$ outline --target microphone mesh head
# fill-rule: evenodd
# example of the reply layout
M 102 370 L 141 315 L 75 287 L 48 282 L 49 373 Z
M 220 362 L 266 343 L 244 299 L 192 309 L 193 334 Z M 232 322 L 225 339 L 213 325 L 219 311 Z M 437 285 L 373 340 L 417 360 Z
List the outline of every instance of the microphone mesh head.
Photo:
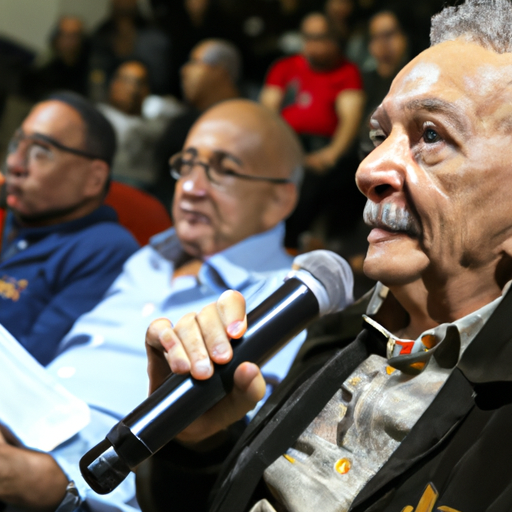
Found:
M 320 313 L 325 314 L 337 312 L 353 302 L 353 283 L 354 283 L 352 271 L 347 261 L 337 254 L 333 252 L 325 250 L 316 250 L 298 256 L 294 259 L 293 268 L 305 270 L 320 282 L 327 294 L 328 300 L 328 306 Z

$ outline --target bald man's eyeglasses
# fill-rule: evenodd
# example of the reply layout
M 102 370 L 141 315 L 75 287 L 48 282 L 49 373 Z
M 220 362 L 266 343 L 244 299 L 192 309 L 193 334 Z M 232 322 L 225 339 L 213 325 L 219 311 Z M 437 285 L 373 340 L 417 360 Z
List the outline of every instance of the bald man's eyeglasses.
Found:
M 172 156 L 169 162 L 171 176 L 177 180 L 184 178 L 191 174 L 195 166 L 202 166 L 209 181 L 216 186 L 223 188 L 227 188 L 236 178 L 241 179 L 257 181 L 265 181 L 278 184 L 291 183 L 291 179 L 249 175 L 238 172 L 232 169 L 233 164 L 239 166 L 243 163 L 234 156 L 221 151 L 215 152 L 208 162 L 199 161 L 197 157 L 197 150 L 190 149 Z
M 7 149 L 7 156 L 17 152 L 22 145 L 25 164 L 30 164 L 36 162 L 50 161 L 54 159 L 54 155 L 53 148 L 61 151 L 66 152 L 93 160 L 104 158 L 79 149 L 69 147 L 61 143 L 52 137 L 38 133 L 27 135 L 21 130 L 17 130 L 9 142 Z

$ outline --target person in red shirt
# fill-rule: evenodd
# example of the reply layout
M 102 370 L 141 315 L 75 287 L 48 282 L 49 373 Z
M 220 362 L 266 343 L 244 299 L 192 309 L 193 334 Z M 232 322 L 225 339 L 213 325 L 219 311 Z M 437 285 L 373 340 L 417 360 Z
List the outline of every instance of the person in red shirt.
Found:
M 343 201 L 341 197 L 350 196 L 355 191 L 354 176 L 357 167 L 353 150 L 362 116 L 364 101 L 361 76 L 356 65 L 348 61 L 343 55 L 342 44 L 336 37 L 325 15 L 320 13 L 312 13 L 303 20 L 301 30 L 304 41 L 302 53 L 279 60 L 269 70 L 260 98 L 261 103 L 273 110 L 280 112 L 283 117 L 300 136 L 306 153 L 306 176 L 297 210 L 287 225 L 287 245 L 296 246 L 300 232 L 305 231 L 324 207 L 337 210 Z M 339 212 L 331 212 L 327 217 L 339 219 Z M 355 216 L 360 217 L 359 210 Z

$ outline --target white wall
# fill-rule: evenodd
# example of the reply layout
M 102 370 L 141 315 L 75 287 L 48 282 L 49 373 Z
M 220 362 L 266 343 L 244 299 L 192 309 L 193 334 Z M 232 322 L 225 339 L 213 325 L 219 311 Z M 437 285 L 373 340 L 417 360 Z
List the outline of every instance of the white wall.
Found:
M 59 14 L 61 15 L 66 14 L 75 15 L 83 19 L 87 30 L 93 29 L 99 22 L 105 18 L 108 13 L 110 0 L 59 0 Z M 47 1 L 45 0 L 34 0 L 37 1 Z
M 83 19 L 88 30 L 94 28 L 100 20 L 104 18 L 108 11 L 109 0 L 0 0 L 0 35 L 9 37 L 29 48 L 38 52 L 45 49 L 51 31 L 60 15 L 65 14 L 77 15 Z
M 43 49 L 50 29 L 58 15 L 58 6 L 59 0 L 0 0 L 0 35 L 9 37 L 15 41 L 24 45 L 33 50 L 39 50 Z

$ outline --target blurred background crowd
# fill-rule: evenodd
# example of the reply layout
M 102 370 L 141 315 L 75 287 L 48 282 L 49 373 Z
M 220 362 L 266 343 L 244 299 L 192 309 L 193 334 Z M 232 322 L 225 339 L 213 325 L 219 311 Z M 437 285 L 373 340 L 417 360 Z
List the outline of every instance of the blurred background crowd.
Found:
M 57 0 L 45 2 L 44 13 L 38 0 L 4 1 L 0 26 L 0 156 L 4 159 L 9 139 L 32 105 L 57 90 L 73 90 L 91 99 L 113 124 L 118 138 L 118 150 L 113 166 L 113 178 L 154 195 L 170 210 L 174 183 L 169 173 L 169 158 L 180 150 L 191 125 L 205 109 L 226 98 L 244 97 L 255 100 L 281 113 L 300 137 L 306 154 L 306 172 L 298 208 L 287 224 L 286 246 L 296 251 L 327 247 L 348 258 L 357 274 L 367 238 L 361 220 L 364 202 L 353 181 L 359 160 L 374 146 L 368 136 L 369 116 L 385 95 L 395 75 L 406 62 L 428 46 L 429 18 L 442 7 L 442 0 L 232 0 Z M 309 90 L 302 90 L 307 80 L 313 80 Z

